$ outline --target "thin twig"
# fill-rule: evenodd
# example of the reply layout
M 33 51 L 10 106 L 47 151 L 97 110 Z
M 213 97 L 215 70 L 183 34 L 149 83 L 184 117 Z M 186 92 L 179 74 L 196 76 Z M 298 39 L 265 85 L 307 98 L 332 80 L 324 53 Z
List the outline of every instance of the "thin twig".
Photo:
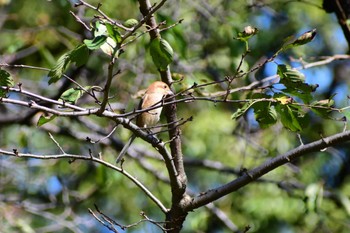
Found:
M 184 19 L 181 19 L 179 20 L 175 23 L 171 25 L 170 25 L 167 27 L 159 29 L 160 32 L 168 30 L 176 26 L 177 26 L 177 25 L 182 23 Z
M 40 67 L 33 66 L 27 65 L 18 64 L 14 64 L 0 63 L 0 67 L 18 68 L 23 68 L 39 70 L 46 71 L 50 71 L 51 69 Z M 97 101 L 98 101 L 94 95 L 93 95 L 77 82 L 68 76 L 69 75 L 63 74 L 63 78 L 64 77 L 70 81 L 82 90 L 93 98 Z
M 121 173 L 130 180 L 144 192 L 161 210 L 163 213 L 167 213 L 168 209 L 163 205 L 161 201 L 152 194 L 152 192 L 147 189 L 138 179 L 134 177 L 126 171 L 108 162 L 96 157 L 88 155 L 63 154 L 49 155 L 41 155 L 26 153 L 19 153 L 15 148 L 14 150 L 16 151 L 8 151 L 1 149 L 0 150 L 0 154 L 17 157 L 30 158 L 43 159 L 47 160 L 48 159 L 62 159 L 83 160 L 92 161 L 100 164 L 111 169 Z
M 129 40 L 120 46 L 122 48 L 138 39 L 142 36 L 151 31 L 157 29 L 161 26 L 165 24 L 166 23 L 162 22 L 155 27 L 150 28 L 145 31 L 142 32 L 134 38 L 130 40 Z
M 80 1 L 74 5 L 78 7 L 78 6 L 83 5 L 98 12 L 104 19 L 108 21 L 112 24 L 117 26 L 118 27 L 127 31 L 131 31 L 131 29 L 126 27 L 123 25 L 108 17 L 100 8 L 102 4 L 101 3 L 96 7 L 82 0 L 78 0 Z
M 113 70 L 114 70 L 114 66 L 116 59 L 113 53 L 110 61 L 108 67 L 108 73 L 107 78 L 103 91 L 103 99 L 101 103 L 100 110 L 99 108 L 98 114 L 102 114 L 105 110 L 108 103 L 109 97 L 109 93 L 113 77 L 114 77 Z M 119 74 L 120 70 L 116 73 Z
M 102 138 L 95 141 L 91 140 L 89 141 L 94 144 L 96 143 L 100 143 L 99 142 L 109 138 L 115 131 L 117 129 L 118 125 L 117 125 L 115 126 L 114 126 L 112 130 L 109 134 Z
M 98 108 L 82 110 L 80 111 L 71 111 L 73 112 L 56 110 L 45 106 L 37 104 L 35 101 L 24 101 L 6 98 L 0 98 L 0 103 L 8 103 L 27 107 L 32 109 L 36 109 L 39 110 L 59 116 L 63 116 L 67 117 L 72 116 L 85 116 L 93 114 L 96 114 L 99 110 Z M 104 115 L 108 114 L 108 112 Z
M 92 29 L 85 24 L 73 11 L 69 11 L 73 16 L 76 20 L 78 22 L 84 26 L 88 31 L 92 31 Z
M 101 219 L 89 208 L 88 209 L 89 213 L 99 222 L 104 226 L 109 229 L 109 230 L 113 232 L 118 233 L 117 228 L 116 230 L 112 224 L 107 224 Z
M 85 111 L 87 109 L 79 107 L 75 105 L 64 102 L 51 99 L 25 90 L 23 90 L 23 85 L 19 88 L 13 88 L 7 87 L 6 90 L 10 92 L 16 92 L 21 93 L 27 96 L 32 97 L 36 99 L 40 100 L 60 106 L 64 108 L 70 108 L 73 110 L 81 111 Z M 0 86 L 0 89 L 4 89 L 5 87 Z
M 163 0 L 157 5 L 156 5 L 150 9 L 147 15 L 143 17 L 137 25 L 135 25 L 131 31 L 129 31 L 123 36 L 121 44 L 126 38 L 127 38 L 134 34 L 138 28 L 139 28 L 152 17 L 153 14 L 164 5 L 167 0 Z M 152 27 L 156 26 L 154 25 L 155 26 L 150 26 Z
M 50 137 L 50 138 L 56 145 L 60 150 L 62 153 L 62 154 L 66 154 L 66 153 L 60 145 L 54 138 L 50 132 L 48 133 Z

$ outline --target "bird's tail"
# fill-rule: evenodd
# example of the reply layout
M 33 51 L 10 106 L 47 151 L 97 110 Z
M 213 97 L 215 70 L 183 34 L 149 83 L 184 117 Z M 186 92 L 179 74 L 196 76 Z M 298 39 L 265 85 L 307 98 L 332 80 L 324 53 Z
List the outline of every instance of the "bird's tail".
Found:
M 116 161 L 116 163 L 119 163 L 123 157 L 126 153 L 128 149 L 136 137 L 134 133 L 129 139 L 125 145 L 124 146 L 117 158 Z

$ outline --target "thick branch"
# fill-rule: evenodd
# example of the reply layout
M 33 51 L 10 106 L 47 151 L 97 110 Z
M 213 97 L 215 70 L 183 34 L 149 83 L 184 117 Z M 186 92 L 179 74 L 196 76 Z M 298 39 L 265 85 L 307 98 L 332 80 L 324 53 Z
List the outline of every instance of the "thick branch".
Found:
M 350 27 L 347 21 L 348 20 L 350 15 L 350 11 L 349 7 L 350 3 L 349 0 L 324 0 L 323 4 L 323 8 L 329 13 L 335 12 L 336 16 L 337 16 L 338 22 L 342 29 L 345 37 L 348 43 L 348 47 L 350 48 Z
M 165 108 L 165 113 L 167 120 L 169 124 L 169 137 L 171 140 L 170 146 L 174 164 L 177 172 L 176 177 L 171 177 L 172 174 L 169 172 L 171 185 L 172 195 L 172 207 L 169 213 L 166 218 L 169 223 L 166 224 L 166 228 L 171 229 L 175 229 L 170 232 L 179 232 L 182 227 L 183 222 L 187 214 L 182 210 L 184 210 L 183 205 L 185 201 L 187 195 L 185 194 L 187 182 L 187 179 L 183 164 L 183 158 L 181 144 L 181 137 L 180 139 L 181 132 L 179 126 L 177 126 L 175 122 L 178 122 L 176 112 L 176 104 L 173 104 Z M 140 10 L 144 17 L 145 18 L 149 17 L 146 23 L 150 28 L 155 28 L 155 30 L 151 30 L 149 33 L 152 40 L 160 36 L 156 21 L 153 15 L 152 8 L 151 4 L 149 0 L 139 0 Z M 162 81 L 170 85 L 171 85 L 173 81 L 171 75 L 170 69 L 168 65 L 166 71 L 159 71 Z M 158 8 L 166 2 L 166 0 L 162 0 L 155 8 Z M 175 100 L 174 96 L 170 101 Z M 169 165 L 167 163 L 167 167 L 169 170 Z
M 185 173 L 183 165 L 182 156 L 180 134 L 180 128 L 171 122 L 177 122 L 176 110 L 176 106 L 177 105 L 173 104 L 165 108 L 165 112 L 169 126 L 169 136 L 172 140 L 170 144 L 171 151 L 174 161 L 173 159 L 177 172 L 177 176 L 175 180 L 170 177 L 171 181 L 172 190 L 173 196 L 173 200 L 177 203 L 181 200 L 185 191 L 187 179 Z M 159 9 L 158 8 L 166 2 L 165 0 L 161 1 L 153 10 L 149 0 L 139 0 L 140 10 L 146 20 L 147 18 L 146 24 L 152 28 L 156 28 L 149 32 L 151 40 L 160 36 L 154 16 L 152 14 L 155 8 Z M 166 71 L 159 71 L 162 79 L 165 83 L 171 84 L 172 80 L 170 71 L 169 66 Z M 174 101 L 171 98 L 170 101 Z
M 350 131 L 345 131 L 345 132 L 336 134 L 305 145 L 300 146 L 284 154 L 267 161 L 263 164 L 247 172 L 242 176 L 222 186 L 215 189 L 210 190 L 192 199 L 186 209 L 187 211 L 191 211 L 195 209 L 205 205 L 222 197 L 239 189 L 243 187 L 267 173 L 297 158 L 312 152 L 320 151 L 322 149 L 341 143 L 343 143 L 350 140 Z

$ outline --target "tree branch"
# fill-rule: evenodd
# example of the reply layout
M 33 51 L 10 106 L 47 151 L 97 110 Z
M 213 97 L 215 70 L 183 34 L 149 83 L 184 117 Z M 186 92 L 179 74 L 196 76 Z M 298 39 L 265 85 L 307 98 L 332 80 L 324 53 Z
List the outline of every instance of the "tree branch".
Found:
M 350 47 L 350 27 L 347 21 L 349 18 L 350 13 L 349 6 L 349 1 L 347 0 L 324 0 L 323 4 L 323 8 L 329 13 L 335 12 L 336 16 L 337 16 L 338 22 L 342 29 L 348 44 L 349 49 Z
M 14 64 L 0 63 L 0 67 L 18 68 L 29 69 L 31 69 L 45 71 L 49 72 L 51 69 L 46 68 L 42 67 L 30 66 L 31 65 Z M 94 100 L 98 101 L 94 96 L 81 85 L 73 79 L 67 75 L 65 74 L 61 75 L 64 77 L 74 84 L 82 90 L 93 98 L 94 98 Z
M 171 152 L 174 162 L 176 169 L 176 174 L 171 175 L 171 183 L 173 194 L 173 198 L 175 198 L 177 203 L 181 199 L 185 190 L 186 181 L 187 179 L 184 171 L 182 159 L 181 145 L 181 141 L 179 137 L 180 133 L 180 129 L 176 125 L 172 125 L 172 122 L 177 122 L 176 110 L 176 106 L 177 105 L 173 104 L 166 108 L 165 112 L 169 126 L 169 138 L 177 138 L 170 143 Z M 146 20 L 146 24 L 150 27 L 155 29 L 149 32 L 151 40 L 160 36 L 154 16 L 152 14 L 162 6 L 166 1 L 166 0 L 161 1 L 157 6 L 152 8 L 151 4 L 149 0 L 139 0 L 140 10 Z M 168 67 L 166 71 L 159 71 L 161 76 L 162 80 L 168 84 L 172 84 L 172 80 L 169 67 Z M 169 100 L 171 101 L 175 100 L 174 97 Z
M 46 155 L 41 155 L 25 153 L 19 153 L 15 148 L 12 152 L 1 149 L 0 150 L 0 154 L 16 157 L 30 158 L 41 159 L 70 159 L 70 163 L 76 160 L 86 160 L 95 162 L 103 165 L 113 170 L 120 172 L 130 180 L 144 192 L 161 210 L 163 213 L 167 213 L 168 209 L 163 205 L 161 201 L 154 196 L 151 191 L 150 191 L 138 180 L 130 174 L 123 169 L 109 163 L 99 158 L 97 158 L 91 155 L 82 155 L 68 154 Z
M 208 191 L 198 196 L 193 198 L 186 208 L 187 211 L 191 211 L 195 209 L 205 205 L 222 197 L 243 187 L 255 180 L 261 177 L 272 170 L 308 153 L 318 151 L 325 148 L 336 145 L 336 144 L 343 143 L 350 140 L 350 131 L 345 131 L 319 140 L 311 143 L 300 146 L 284 154 L 280 155 L 249 171 L 240 177 L 224 185 L 214 189 Z
M 115 61 L 114 53 L 112 53 L 112 56 L 108 66 L 108 73 L 107 78 L 103 91 L 103 99 L 101 103 L 100 110 L 99 108 L 98 114 L 102 114 L 105 110 L 108 103 L 109 97 L 109 93 L 111 85 L 112 80 L 114 75 L 113 74 L 114 67 Z M 119 74 L 119 71 L 118 72 Z
M 176 113 L 176 104 L 173 104 L 168 107 L 165 107 L 165 113 L 169 127 L 169 138 L 173 139 L 170 143 L 170 147 L 172 156 L 172 160 L 166 162 L 170 178 L 172 194 L 172 206 L 170 211 L 166 218 L 167 221 L 166 228 L 175 229 L 170 232 L 178 232 L 181 228 L 187 214 L 184 210 L 183 205 L 188 195 L 185 194 L 187 183 L 187 177 L 184 169 L 180 135 L 181 135 L 180 127 L 173 123 L 178 121 Z M 144 17 L 145 18 L 149 17 L 146 22 L 149 27 L 157 29 L 149 31 L 151 39 L 152 40 L 160 37 L 159 29 L 156 28 L 157 24 L 155 19 L 153 13 L 167 1 L 163 0 L 153 9 L 149 0 L 139 0 L 140 10 Z M 170 85 L 173 83 L 169 66 L 165 71 L 159 71 L 162 81 Z M 173 161 L 177 172 L 174 174 L 170 165 Z M 175 100 L 175 97 L 171 97 L 170 101 Z
M 123 25 L 114 20 L 113 20 L 106 15 L 100 8 L 102 4 L 101 3 L 96 7 L 82 0 L 80 0 L 74 5 L 77 7 L 81 5 L 83 5 L 98 12 L 102 17 L 110 23 L 116 25 L 118 27 L 127 31 L 130 31 L 131 29 L 126 27 Z

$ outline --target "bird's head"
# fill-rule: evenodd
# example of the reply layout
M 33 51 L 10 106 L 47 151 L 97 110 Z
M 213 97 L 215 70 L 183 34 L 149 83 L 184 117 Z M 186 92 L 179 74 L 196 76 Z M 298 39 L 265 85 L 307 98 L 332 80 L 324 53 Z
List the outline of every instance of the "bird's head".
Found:
M 146 94 L 153 94 L 157 93 L 164 95 L 173 95 L 173 92 L 172 92 L 167 84 L 161 81 L 157 81 L 153 83 L 147 88 Z

